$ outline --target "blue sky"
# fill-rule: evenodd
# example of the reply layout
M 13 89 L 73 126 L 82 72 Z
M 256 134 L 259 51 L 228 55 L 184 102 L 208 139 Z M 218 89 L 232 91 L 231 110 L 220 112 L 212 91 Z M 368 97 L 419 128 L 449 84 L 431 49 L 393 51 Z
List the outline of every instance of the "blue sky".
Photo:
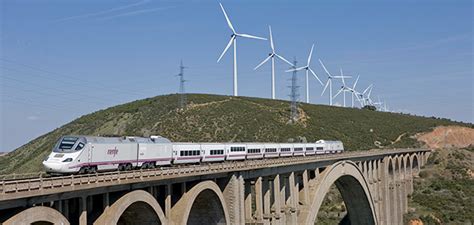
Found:
M 124 0 L 116 1 L 68 0 L 2 0 L 0 4 L 1 23 L 0 68 L 0 104 L 1 110 L 0 151 L 10 151 L 35 138 L 80 116 L 118 104 L 153 96 L 177 92 L 179 86 L 177 77 L 179 60 L 183 59 L 186 66 L 187 90 L 194 93 L 232 94 L 232 50 L 219 63 L 215 63 L 231 34 L 217 1 L 180 1 Z M 272 25 L 276 50 L 287 58 L 305 61 L 312 43 L 316 44 L 312 64 L 315 71 L 326 79 L 316 59 L 321 58 L 333 74 L 341 68 L 348 74 L 361 76 L 358 86 L 360 90 L 373 83 L 375 86 L 373 96 L 380 96 L 386 100 L 391 109 L 421 115 L 442 117 L 474 123 L 473 100 L 473 4 L 471 0 L 377 1 L 373 0 L 353 1 L 222 1 L 237 31 L 267 37 L 268 25 Z M 238 46 L 239 94 L 266 98 L 270 97 L 270 68 L 268 64 L 253 72 L 253 67 L 268 55 L 269 42 L 241 39 Z M 276 94 L 278 99 L 288 99 L 289 74 L 282 72 L 288 67 L 278 62 L 276 68 Z M 327 104 L 328 96 L 320 96 L 322 89 L 315 79 L 310 79 L 311 103 Z M 304 86 L 301 72 L 299 83 Z M 304 101 L 303 87 L 300 93 Z M 341 103 L 341 98 L 334 101 Z

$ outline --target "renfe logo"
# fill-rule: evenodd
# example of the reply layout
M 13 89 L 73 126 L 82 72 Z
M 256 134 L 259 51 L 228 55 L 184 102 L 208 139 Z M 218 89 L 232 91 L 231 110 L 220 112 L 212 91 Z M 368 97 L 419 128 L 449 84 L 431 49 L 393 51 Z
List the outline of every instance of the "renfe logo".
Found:
M 114 149 L 108 149 L 107 152 L 108 155 L 113 155 L 113 157 L 118 154 L 118 150 L 116 146 Z

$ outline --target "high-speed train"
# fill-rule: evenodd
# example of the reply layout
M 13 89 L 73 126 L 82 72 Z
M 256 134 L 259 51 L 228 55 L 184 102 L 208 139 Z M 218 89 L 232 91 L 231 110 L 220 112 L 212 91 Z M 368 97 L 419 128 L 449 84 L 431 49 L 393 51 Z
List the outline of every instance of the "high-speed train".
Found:
M 46 172 L 51 173 L 94 173 L 99 171 L 116 170 L 131 170 L 137 168 L 143 169 L 181 164 L 191 164 L 219 162 L 237 160 L 246 160 L 281 157 L 306 156 L 320 154 L 331 154 L 342 153 L 344 149 L 341 141 L 334 141 L 320 140 L 314 143 L 191 143 L 177 143 L 160 136 L 153 136 L 149 138 L 139 137 L 106 137 L 84 136 L 63 136 L 57 142 L 49 155 L 43 162 Z

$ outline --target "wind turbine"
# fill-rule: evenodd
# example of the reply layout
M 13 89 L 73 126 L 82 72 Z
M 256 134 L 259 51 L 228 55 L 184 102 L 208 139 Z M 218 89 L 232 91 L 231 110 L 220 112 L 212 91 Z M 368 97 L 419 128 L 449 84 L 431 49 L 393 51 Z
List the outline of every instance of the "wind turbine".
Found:
M 255 70 L 257 69 L 264 64 L 270 59 L 271 59 L 271 91 L 272 99 L 275 99 L 275 73 L 274 68 L 275 60 L 275 56 L 281 60 L 285 62 L 291 66 L 293 66 L 293 64 L 291 63 L 283 57 L 275 52 L 274 44 L 273 42 L 271 26 L 269 26 L 270 40 L 270 46 L 272 51 L 273 52 L 269 53 L 268 57 L 264 59 L 261 63 L 257 65 L 254 69 Z
M 333 98 L 336 98 L 342 91 L 343 93 L 343 106 L 346 107 L 346 92 L 350 92 L 351 91 L 350 87 L 347 87 L 345 82 L 344 78 L 351 78 L 351 76 L 349 76 L 345 77 L 343 74 L 342 67 L 340 70 L 341 75 L 341 79 L 343 84 L 337 93 Z
M 360 101 L 361 101 L 358 95 L 361 93 L 357 92 L 355 88 L 360 77 L 360 76 L 359 74 L 355 82 L 354 83 L 352 88 L 349 88 L 349 89 L 352 94 L 352 108 L 354 108 L 354 95 L 360 103 Z
M 265 38 L 259 37 L 247 34 L 245 34 L 237 33 L 234 28 L 221 3 L 219 3 L 228 25 L 232 32 L 232 34 L 230 40 L 222 53 L 218 59 L 217 62 L 219 62 L 223 56 L 230 47 L 232 44 L 233 46 L 233 92 L 234 96 L 238 96 L 237 72 L 237 46 L 236 41 L 237 43 L 237 37 L 248 38 L 263 40 L 268 40 Z
M 370 89 L 369 90 L 368 94 L 367 95 L 367 100 L 369 105 L 374 105 L 372 99 L 370 98 L 371 94 L 372 91 L 374 86 L 372 85 Z
M 369 98 L 371 91 L 373 87 L 373 84 L 370 84 L 360 95 L 361 97 L 361 101 L 362 99 L 361 106 L 363 103 L 363 106 L 369 105 L 371 101 Z M 368 97 L 365 97 L 366 93 L 370 93 L 366 96 Z
M 322 86 L 324 86 L 323 82 L 322 82 L 316 74 L 309 66 L 311 61 L 312 54 L 314 47 L 314 43 L 311 48 L 311 50 L 307 60 L 307 65 L 302 67 L 297 68 L 288 70 L 285 72 L 291 72 L 295 71 L 306 70 L 306 103 L 309 103 L 309 72 L 311 72 L 313 76 L 317 79 Z
M 324 70 L 328 76 L 328 79 L 321 94 L 321 96 L 323 95 L 328 86 L 329 86 L 329 105 L 333 106 L 332 99 L 333 101 L 332 92 L 333 94 L 332 87 L 332 79 L 335 78 L 342 78 L 342 76 L 332 76 L 327 69 L 321 60 L 320 58 L 319 61 Z M 349 78 L 351 77 L 346 77 Z

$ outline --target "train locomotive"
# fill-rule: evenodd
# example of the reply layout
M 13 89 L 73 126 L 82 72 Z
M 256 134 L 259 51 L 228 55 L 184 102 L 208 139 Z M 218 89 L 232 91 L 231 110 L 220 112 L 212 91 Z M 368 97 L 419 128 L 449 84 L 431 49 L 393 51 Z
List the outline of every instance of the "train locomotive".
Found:
M 51 153 L 42 163 L 47 173 L 55 174 L 80 173 L 93 173 L 102 171 L 119 170 L 145 169 L 183 164 L 194 164 L 220 162 L 238 160 L 249 160 L 282 157 L 306 156 L 324 154 L 334 154 L 341 153 L 345 150 L 341 141 L 334 141 L 320 140 L 314 143 L 211 143 L 173 142 L 161 136 L 139 137 L 111 137 L 77 136 L 62 136 L 54 146 Z

